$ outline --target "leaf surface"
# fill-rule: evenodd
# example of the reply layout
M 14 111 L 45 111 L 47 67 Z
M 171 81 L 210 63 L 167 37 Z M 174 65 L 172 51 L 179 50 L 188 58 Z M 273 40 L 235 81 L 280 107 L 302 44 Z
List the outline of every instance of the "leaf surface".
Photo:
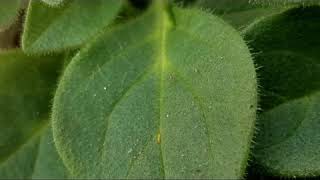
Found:
M 58 52 L 67 49 L 73 49 L 82 45 L 84 42 L 89 40 L 101 31 L 114 20 L 122 5 L 122 0 L 93 0 L 89 1 L 85 0 L 72 0 L 64 3 L 60 7 L 53 8 L 38 0 L 31 0 L 28 10 L 22 40 L 22 45 L 24 52 L 32 54 L 46 54 L 49 52 Z
M 283 13 L 267 18 L 256 23 L 246 30 L 246 40 L 250 42 L 253 53 L 257 54 L 256 63 L 261 66 L 260 75 L 262 89 L 261 90 L 261 104 L 263 112 L 260 117 L 259 126 L 260 130 L 257 137 L 257 145 L 255 148 L 254 155 L 257 163 L 274 175 L 289 176 L 289 177 L 298 176 L 316 176 L 320 175 L 320 137 L 319 129 L 320 121 L 320 103 L 319 99 L 320 81 L 320 40 L 319 36 L 320 28 L 320 6 L 296 8 Z
M 14 21 L 18 19 L 17 17 L 18 15 L 18 11 L 20 7 L 21 1 L 22 0 L 1 0 L 0 5 L 0 32 L 8 28 Z
M 256 98 L 256 81 L 254 65 L 247 47 L 241 37 L 235 30 L 218 18 L 198 10 L 166 9 L 162 1 L 157 1 L 148 12 L 130 23 L 116 27 L 103 35 L 92 44 L 80 51 L 67 67 L 59 85 L 54 101 L 53 112 L 53 132 L 58 151 L 69 170 L 75 177 L 92 178 L 240 178 L 244 173 L 255 120 Z
M 61 62 L 55 57 L 29 57 L 25 55 L 19 50 L 12 50 L 0 53 L 0 129 L 0 179 L 22 179 L 31 178 L 34 170 L 35 162 L 40 160 L 38 156 L 40 139 L 43 132 L 47 127 L 48 121 L 49 103 L 51 99 L 54 87 L 58 74 L 57 70 L 61 67 Z M 54 169 L 54 166 L 46 168 Z M 46 157 L 50 157 L 49 153 Z

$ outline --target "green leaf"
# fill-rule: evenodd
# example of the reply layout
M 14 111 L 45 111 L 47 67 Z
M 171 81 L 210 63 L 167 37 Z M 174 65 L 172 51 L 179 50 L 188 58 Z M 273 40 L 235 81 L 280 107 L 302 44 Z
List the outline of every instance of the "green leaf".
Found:
M 2 31 L 8 28 L 16 19 L 17 21 L 18 11 L 19 9 L 21 4 L 21 0 L 1 0 L 0 5 L 0 31 Z
M 254 66 L 248 49 L 238 32 L 218 18 L 199 10 L 165 9 L 165 5 L 159 0 L 147 13 L 135 20 L 106 32 L 93 43 L 80 51 L 67 67 L 56 92 L 53 109 L 53 132 L 58 151 L 70 171 L 76 177 L 89 178 L 239 178 L 243 175 L 246 165 L 254 126 L 256 105 L 256 79 Z
M 280 12 L 283 8 L 273 7 L 268 7 L 257 4 L 253 4 L 249 3 L 249 0 L 199 0 L 194 3 L 195 7 L 196 6 L 211 10 L 213 11 L 213 13 L 220 16 L 226 21 L 238 29 L 242 29 L 246 27 L 250 24 L 255 20 L 259 19 L 259 18 Z
M 57 71 L 61 66 L 61 62 L 55 57 L 29 57 L 25 55 L 19 50 L 14 50 L 0 53 L 0 129 L 0 178 L 5 179 L 9 178 L 20 179 L 30 178 L 34 170 L 34 165 L 38 155 L 40 138 L 47 126 L 48 122 L 49 105 L 58 75 Z M 54 167 L 48 167 L 46 168 L 54 169 Z
M 258 8 L 254 8 L 241 11 L 227 13 L 223 15 L 222 14 L 222 18 L 236 28 L 242 30 L 244 29 L 256 20 L 258 20 L 264 17 L 281 12 L 284 10 L 280 8 L 260 7 L 256 7 Z
M 52 128 L 50 127 L 45 130 L 47 131 L 42 134 L 42 137 L 40 141 L 38 153 L 37 154 L 37 158 L 35 162 L 32 177 L 34 179 L 64 179 L 69 177 L 69 174 L 56 150 L 56 148 L 54 144 L 52 133 Z
M 24 51 L 29 54 L 45 54 L 49 52 L 58 52 L 67 49 L 73 49 L 82 45 L 84 42 L 89 40 L 111 23 L 119 11 L 122 5 L 123 0 L 94 0 L 90 1 L 84 0 L 71 0 L 56 8 L 49 7 L 49 6 L 38 0 L 31 0 L 28 10 L 25 26 L 22 39 L 22 46 Z
M 256 162 L 272 174 L 291 177 L 296 176 L 320 176 L 320 138 L 319 134 L 320 116 L 319 117 L 320 107 L 319 95 L 320 89 L 320 40 L 319 36 L 320 28 L 320 6 L 295 8 L 284 13 L 267 18 L 256 23 L 246 30 L 246 40 L 251 43 L 252 52 L 256 54 L 256 62 L 261 68 L 260 73 L 261 95 L 261 104 L 263 112 L 260 117 L 259 126 L 260 130 L 258 134 L 254 155 Z
M 64 2 L 64 0 L 41 0 L 51 6 L 57 6 Z

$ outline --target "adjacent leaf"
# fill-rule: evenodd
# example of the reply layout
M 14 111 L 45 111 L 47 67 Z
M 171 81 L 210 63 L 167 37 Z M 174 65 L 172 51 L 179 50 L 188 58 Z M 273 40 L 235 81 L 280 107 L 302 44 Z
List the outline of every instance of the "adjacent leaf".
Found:
M 1 0 L 0 3 L 0 31 L 2 31 L 6 29 L 17 19 L 18 13 L 19 7 L 20 9 L 21 0 Z
M 47 126 L 48 122 L 49 103 L 51 99 L 56 80 L 58 75 L 57 70 L 61 66 L 61 62 L 55 57 L 28 57 L 18 50 L 10 51 L 0 53 L 0 141 L 0 178 L 5 179 L 9 178 L 20 179 L 30 178 L 32 176 L 36 159 L 41 160 L 38 156 L 39 146 L 40 137 Z M 54 169 L 54 166 L 46 168 Z M 48 158 L 52 154 L 47 154 Z
M 199 0 L 194 3 L 195 7 L 196 6 L 212 10 L 214 14 L 216 14 L 220 16 L 229 23 L 238 29 L 242 29 L 249 25 L 250 24 L 255 20 L 260 18 L 266 16 L 280 12 L 284 9 L 282 8 L 268 7 L 257 4 L 253 4 L 249 3 L 249 0 Z
M 56 150 L 53 139 L 52 134 L 52 130 L 50 126 L 43 134 L 38 148 L 39 148 L 37 155 L 37 158 L 35 162 L 32 177 L 32 179 L 64 179 L 69 177 L 69 174 L 62 161 Z
M 158 0 L 146 14 L 132 22 L 112 29 L 97 39 L 93 44 L 81 50 L 68 66 L 61 80 L 55 97 L 53 109 L 53 132 L 58 151 L 69 170 L 75 177 L 88 178 L 239 178 L 243 175 L 246 166 L 255 119 L 256 101 L 256 79 L 254 66 L 248 49 L 241 37 L 235 30 L 218 18 L 199 10 L 165 9 L 163 1 Z
M 319 119 L 320 115 L 320 93 L 318 92 L 280 105 L 262 114 L 260 120 L 260 127 L 261 132 L 258 136 L 257 141 L 259 144 L 257 149 L 255 152 L 255 157 L 263 167 L 269 168 L 266 170 L 275 175 L 291 177 L 296 177 L 319 176 L 320 172 L 319 168 L 320 152 L 319 154 L 320 142 L 320 133 L 319 135 L 320 121 Z
M 256 4 L 260 4 L 272 6 L 281 6 L 298 5 L 313 5 L 320 4 L 320 0 L 249 0 L 251 3 Z
M 61 4 L 64 0 L 41 0 L 51 6 L 57 6 Z
M 81 45 L 86 41 L 92 38 L 104 28 L 111 23 L 116 16 L 120 9 L 122 4 L 122 0 L 93 0 L 89 1 L 85 0 L 73 0 L 65 2 L 62 6 L 55 8 L 50 7 L 39 0 L 31 0 L 28 10 L 27 15 L 24 32 L 23 31 L 22 44 L 23 50 L 28 53 L 35 54 L 42 54 L 50 52 L 61 51 L 68 49 L 72 49 Z
M 228 22 L 236 28 L 242 30 L 244 29 L 256 20 L 258 20 L 264 17 L 279 13 L 285 9 L 278 8 L 262 7 L 256 7 L 258 8 L 254 8 L 241 11 L 227 13 L 223 15 L 222 14 L 222 18 Z
M 282 14 L 267 18 L 253 25 L 246 30 L 246 40 L 250 42 L 253 49 L 253 53 L 257 54 L 256 59 L 256 63 L 261 66 L 260 75 L 262 90 L 261 104 L 263 111 L 260 118 L 260 130 L 258 134 L 254 155 L 256 162 L 265 168 L 271 173 L 275 175 L 288 176 L 320 176 L 320 114 L 320 103 L 319 99 L 320 87 L 320 40 L 319 36 L 320 28 L 320 6 L 297 8 L 288 11 Z
M 214 1 L 210 0 L 197 0 L 195 4 L 204 7 L 209 8 L 214 10 L 214 12 L 221 14 L 227 12 L 232 12 L 241 11 L 254 8 L 254 7 L 258 7 L 251 4 L 250 4 L 248 0 L 218 0 Z

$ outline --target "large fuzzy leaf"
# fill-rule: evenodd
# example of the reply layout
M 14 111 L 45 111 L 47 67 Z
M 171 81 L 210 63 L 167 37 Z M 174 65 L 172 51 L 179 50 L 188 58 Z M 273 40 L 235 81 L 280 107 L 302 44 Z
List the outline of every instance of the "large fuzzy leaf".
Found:
M 247 47 L 239 34 L 219 18 L 197 10 L 166 9 L 163 1 L 158 0 L 146 14 L 130 23 L 117 27 L 106 33 L 85 49 L 81 50 L 68 66 L 61 80 L 55 97 L 53 109 L 53 131 L 57 148 L 67 167 L 75 177 L 89 178 L 240 178 L 243 174 L 246 166 L 255 118 L 256 100 L 256 81 L 254 65 Z
M 14 21 L 18 19 L 17 17 L 18 15 L 18 11 L 20 7 L 21 1 L 22 0 L 1 0 L 0 3 L 0 31 L 2 31 L 8 28 Z
M 33 54 L 42 54 L 50 52 L 61 51 L 68 49 L 72 49 L 81 45 L 86 41 L 92 38 L 104 28 L 111 23 L 116 16 L 120 9 L 122 4 L 122 0 L 93 0 L 89 1 L 85 0 L 73 0 L 66 2 L 61 6 L 54 8 L 51 7 L 38 0 L 31 0 L 31 2 L 28 9 L 26 21 L 22 39 L 22 47 L 25 52 Z
M 39 140 L 47 126 L 48 122 L 49 103 L 52 96 L 53 90 L 58 74 L 57 70 L 60 69 L 61 63 L 56 57 L 28 57 L 18 50 L 3 52 L 0 55 L 0 143 L 0 178 L 3 179 L 9 178 L 18 179 L 30 178 L 33 174 L 35 162 L 38 158 L 39 146 Z M 49 169 L 53 169 L 56 167 L 45 167 Z M 52 154 L 47 154 L 48 158 Z
M 253 49 L 253 53 L 257 53 L 256 62 L 261 68 L 260 72 L 262 91 L 262 97 L 261 104 L 263 111 L 260 118 L 260 129 L 257 139 L 257 145 L 255 149 L 254 154 L 257 163 L 273 174 L 284 176 L 311 176 L 320 175 L 320 113 L 320 103 L 319 99 L 320 81 L 320 6 L 315 6 L 306 8 L 296 8 L 288 11 L 282 14 L 267 18 L 251 26 L 246 32 L 246 39 L 250 42 Z

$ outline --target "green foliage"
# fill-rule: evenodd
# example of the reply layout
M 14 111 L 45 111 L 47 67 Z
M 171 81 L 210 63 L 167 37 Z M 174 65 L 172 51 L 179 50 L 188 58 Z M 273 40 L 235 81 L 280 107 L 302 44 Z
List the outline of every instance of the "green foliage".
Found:
M 249 0 L 251 3 L 256 4 L 260 4 L 270 6 L 282 6 L 299 5 L 315 5 L 320 4 L 320 1 L 318 0 Z
M 48 146 L 44 141 L 40 143 L 40 139 L 48 124 L 49 103 L 52 96 L 58 73 L 57 71 L 61 65 L 61 61 L 59 61 L 59 57 L 28 57 L 18 50 L 6 52 L 2 52 L 0 56 L 0 125 L 1 129 L 0 134 L 0 178 L 30 178 L 35 169 L 34 168 L 36 161 L 46 161 L 46 159 L 42 159 L 38 157 L 39 151 L 42 151 L 42 146 Z M 46 154 L 44 158 L 48 158 L 52 154 Z M 48 169 L 52 170 L 56 167 L 47 167 Z
M 236 28 L 241 30 L 246 28 L 249 25 L 256 20 L 257 20 L 266 16 L 270 16 L 270 15 L 278 13 L 284 10 L 282 8 L 264 7 L 254 7 L 254 8 L 238 11 L 226 13 L 221 16 L 221 17 Z
M 284 176 L 320 176 L 320 133 L 319 135 L 320 123 L 320 83 L 319 79 L 320 75 L 320 40 L 319 36 L 320 28 L 320 6 L 315 6 L 306 8 L 296 8 L 275 16 L 259 21 L 247 29 L 245 34 L 248 41 L 250 41 L 253 53 L 258 53 L 256 57 L 256 63 L 262 67 L 260 71 L 261 95 L 261 105 L 263 112 L 260 118 L 259 132 L 257 138 L 257 145 L 254 152 L 254 156 L 258 164 L 264 167 L 273 174 Z
M 118 26 L 102 35 L 98 40 L 81 50 L 68 66 L 61 80 L 55 97 L 53 111 L 53 130 L 58 150 L 66 165 L 74 177 L 91 178 L 240 178 L 244 172 L 248 156 L 255 118 L 256 96 L 256 85 L 255 70 L 248 49 L 239 34 L 220 19 L 216 17 L 198 10 L 183 10 L 178 8 L 168 9 L 162 1 L 158 1 L 148 12 L 130 23 Z
M 291 7 L 294 7 L 298 5 L 309 5 L 320 4 L 320 0 L 177 0 L 176 2 L 180 4 L 185 4 L 189 6 L 193 6 L 208 9 L 214 14 L 218 15 L 236 28 L 240 30 L 244 29 L 256 20 L 258 20 L 264 17 L 279 13 Z
M 59 179 L 68 178 L 69 174 L 61 159 L 56 150 L 56 148 L 54 144 L 52 133 L 52 129 L 51 127 L 47 127 L 45 131 L 46 132 L 42 132 L 40 141 L 39 142 L 36 160 L 34 163 L 33 167 L 32 178 L 35 179 Z
M 122 4 L 122 0 L 71 0 L 56 8 L 51 7 L 38 0 L 31 0 L 28 10 L 25 26 L 22 39 L 22 47 L 25 52 L 29 54 L 45 54 L 49 52 L 60 52 L 67 49 L 72 49 L 81 46 L 84 42 L 89 40 L 92 38 L 104 28 L 111 23 L 116 16 L 120 9 Z
M 214 12 L 221 14 L 225 13 L 236 12 L 251 9 L 259 6 L 257 6 L 250 4 L 248 0 L 225 0 L 221 1 L 203 0 L 198 0 L 193 4 L 203 7 L 209 7 L 209 8 L 214 10 Z
M 0 179 L 66 179 L 70 178 L 135 179 L 266 179 L 270 176 L 276 179 L 298 177 L 320 177 L 320 32 L 320 0 L 24 0 L 0 0 Z M 257 106 L 261 108 L 256 118 Z M 251 141 L 256 142 L 252 148 Z
M 255 20 L 265 16 L 269 16 L 270 14 L 274 14 L 279 12 L 284 8 L 276 7 L 270 7 L 264 6 L 257 4 L 253 4 L 249 3 L 249 0 L 197 0 L 191 5 L 194 6 L 209 9 L 214 14 L 218 15 L 224 19 L 226 21 L 238 29 L 243 29 Z
M 6 29 L 16 20 L 18 15 L 18 11 L 20 7 L 21 0 L 1 0 L 0 3 L 0 32 Z

